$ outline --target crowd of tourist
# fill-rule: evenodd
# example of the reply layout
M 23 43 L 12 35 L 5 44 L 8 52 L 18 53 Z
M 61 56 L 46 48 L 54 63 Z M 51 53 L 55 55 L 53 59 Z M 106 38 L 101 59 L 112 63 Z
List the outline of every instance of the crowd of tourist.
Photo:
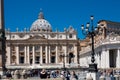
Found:
M 27 78 L 34 77 L 38 77 L 42 79 L 55 78 L 62 78 L 64 80 L 78 80 L 78 76 L 75 72 L 75 71 L 61 70 L 47 70 L 43 69 L 41 70 L 30 70 L 24 71 L 23 69 L 22 73 L 20 70 L 14 71 L 10 71 L 9 69 L 6 73 L 6 78 L 10 79 L 14 77 L 12 76 L 17 74 L 17 76 L 18 74 L 20 79 L 20 76 L 23 76 L 23 72 L 25 76 L 26 74 Z
M 59 70 L 53 71 L 48 71 L 50 70 L 46 71 L 44 68 L 40 73 L 40 77 L 41 79 L 50 78 L 62 78 L 66 80 L 74 80 L 72 79 L 77 80 L 78 80 L 78 77 L 76 73 L 75 72 L 75 71 L 70 72 L 68 71 L 57 71 Z
M 116 75 L 120 75 L 120 70 L 118 69 L 119 70 L 115 69 L 103 69 L 105 70 L 100 70 L 98 71 L 100 75 L 99 77 L 103 77 L 107 80 L 114 80 Z
M 86 73 L 88 72 L 82 73 L 81 71 L 77 72 L 73 70 L 49 70 L 44 69 L 40 70 L 13 70 L 15 71 L 11 70 L 6 71 L 5 75 L 7 79 L 8 78 L 9 79 L 14 78 L 18 79 L 23 78 L 27 78 L 36 77 L 41 79 L 56 78 L 62 78 L 64 80 L 78 80 L 78 78 L 82 78 L 81 77 L 85 79 L 86 77 Z M 104 78 L 108 80 L 116 77 L 114 76 L 116 75 L 120 75 L 120 70 L 107 69 L 105 70 L 98 70 L 99 78 L 103 76 Z

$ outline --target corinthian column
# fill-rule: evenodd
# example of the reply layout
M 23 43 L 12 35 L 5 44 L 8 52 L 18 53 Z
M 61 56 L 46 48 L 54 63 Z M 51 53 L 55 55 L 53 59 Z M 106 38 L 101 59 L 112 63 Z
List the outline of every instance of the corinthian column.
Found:
M 32 49 L 33 53 L 32 51 L 33 57 L 33 64 L 35 64 L 35 46 L 33 46 L 33 51 Z

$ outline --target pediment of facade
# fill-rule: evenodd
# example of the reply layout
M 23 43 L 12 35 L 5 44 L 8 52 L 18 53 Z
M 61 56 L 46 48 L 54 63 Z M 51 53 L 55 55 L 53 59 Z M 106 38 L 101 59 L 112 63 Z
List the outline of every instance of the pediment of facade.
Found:
M 44 36 L 40 36 L 36 35 L 38 36 L 32 36 L 26 40 L 31 41 L 43 40 L 47 40 Z

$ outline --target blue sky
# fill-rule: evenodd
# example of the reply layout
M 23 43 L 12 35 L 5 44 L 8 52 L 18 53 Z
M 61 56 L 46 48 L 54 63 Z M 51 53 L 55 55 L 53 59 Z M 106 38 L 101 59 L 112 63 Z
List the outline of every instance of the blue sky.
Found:
M 58 31 L 63 31 L 65 26 L 67 29 L 69 26 L 70 25 L 71 25 L 77 30 L 79 35 L 77 36 L 80 38 L 84 38 L 81 36 L 83 36 L 80 29 L 81 25 L 82 24 L 86 24 L 90 19 L 90 15 L 94 15 L 95 20 L 94 21 L 94 26 L 96 26 L 97 22 L 98 21 L 102 19 L 106 20 L 117 21 L 115 22 L 120 22 L 120 0 L 4 0 L 4 4 L 5 26 L 6 30 L 8 28 L 10 28 L 11 31 L 15 31 L 17 27 L 18 27 L 21 32 L 26 26 L 26 28 L 30 28 L 33 22 L 38 18 L 38 14 L 39 14 L 41 7 L 44 14 L 46 20 L 47 20 L 51 23 L 53 31 L 55 31 L 57 27 L 60 30 Z

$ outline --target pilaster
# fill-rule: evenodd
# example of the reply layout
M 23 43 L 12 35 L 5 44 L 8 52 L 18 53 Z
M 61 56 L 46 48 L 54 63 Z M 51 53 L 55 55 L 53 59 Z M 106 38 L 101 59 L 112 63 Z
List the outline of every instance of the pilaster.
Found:
M 45 51 L 46 63 L 48 63 L 48 46 L 46 46 L 45 49 Z
M 56 46 L 56 63 L 58 63 L 58 46 Z
M 109 57 L 109 49 L 107 49 L 105 53 L 106 57 L 105 55 L 106 61 L 106 68 L 107 68 L 111 67 L 109 65 L 110 62 Z
M 117 49 L 117 54 L 116 65 L 117 68 L 120 68 L 120 49 Z
M 24 54 L 25 60 L 24 64 L 25 63 L 26 65 L 27 61 L 27 47 L 25 45 L 24 49 L 25 47 L 24 51 L 25 55 Z
M 49 58 L 47 59 L 49 59 L 49 63 L 51 63 L 51 58 L 50 51 L 51 53 L 50 48 L 50 46 L 47 47 L 49 47 L 48 50 L 48 54 Z
M 16 49 L 16 63 L 19 64 L 19 46 L 17 44 Z
M 40 48 L 40 64 L 44 63 L 43 62 L 43 56 L 42 53 L 43 55 L 42 49 L 42 45 Z
M 29 46 L 27 46 L 27 55 L 28 59 L 27 57 L 27 63 L 30 64 L 30 55 Z
M 74 53 L 73 53 L 75 57 L 74 58 L 74 63 L 77 63 L 77 48 L 74 44 Z

